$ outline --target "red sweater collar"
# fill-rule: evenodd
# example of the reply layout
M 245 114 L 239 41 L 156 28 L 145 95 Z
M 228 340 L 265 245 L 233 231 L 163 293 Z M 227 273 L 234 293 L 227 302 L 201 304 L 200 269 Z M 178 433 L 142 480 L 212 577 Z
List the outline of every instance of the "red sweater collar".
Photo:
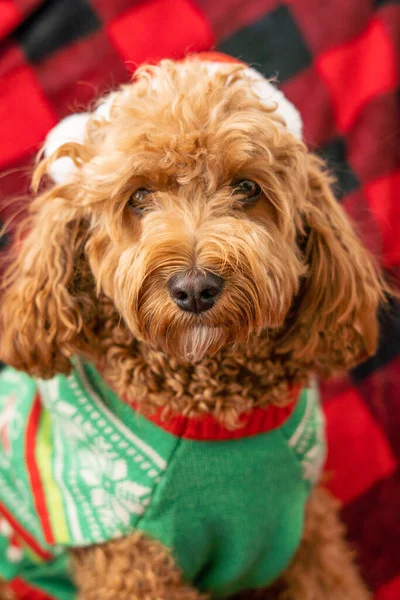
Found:
M 206 441 L 234 440 L 268 432 L 278 428 L 289 418 L 297 404 L 301 390 L 301 385 L 293 385 L 291 389 L 291 396 L 293 400 L 283 407 L 271 405 L 265 408 L 257 408 L 242 414 L 240 420 L 241 426 L 234 430 L 228 429 L 216 420 L 213 415 L 196 416 L 191 418 L 181 415 L 176 415 L 163 419 L 161 415 L 161 410 L 150 416 L 146 415 L 145 418 L 164 430 L 178 437 L 191 440 Z

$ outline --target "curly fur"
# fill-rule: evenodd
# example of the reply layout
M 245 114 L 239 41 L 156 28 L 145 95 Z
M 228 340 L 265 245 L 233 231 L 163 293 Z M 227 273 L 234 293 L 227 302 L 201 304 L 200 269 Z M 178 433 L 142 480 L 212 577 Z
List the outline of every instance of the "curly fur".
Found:
M 81 549 L 74 551 L 73 556 L 74 572 L 83 600 L 117 600 L 124 598 L 146 600 L 154 600 L 158 598 L 166 598 L 176 600 L 199 600 L 207 597 L 201 595 L 193 588 L 187 585 L 183 581 L 181 572 L 175 564 L 170 552 L 159 543 L 148 538 L 142 534 L 137 532 L 129 537 L 87 549 Z
M 253 407 L 287 403 L 290 383 L 304 382 L 312 371 L 326 376 L 352 366 L 375 351 L 377 340 L 377 309 L 386 289 L 373 259 L 363 247 L 331 191 L 332 180 L 320 159 L 313 155 L 283 127 L 273 108 L 264 107 L 248 89 L 241 66 L 229 65 L 219 74 L 208 76 L 200 62 L 192 60 L 183 72 L 174 62 L 164 61 L 157 67 L 143 66 L 113 102 L 110 122 L 94 117 L 90 120 L 84 144 L 68 143 L 38 164 L 32 183 L 37 191 L 56 158 L 70 156 L 78 170 L 66 184 L 49 185 L 30 204 L 29 215 L 17 237 L 15 258 L 3 283 L 2 334 L 2 357 L 6 362 L 33 375 L 45 378 L 70 371 L 70 356 L 80 352 L 96 362 L 116 392 L 145 411 L 159 409 L 187 414 L 212 413 L 229 427 L 235 428 L 239 414 Z M 224 293 L 212 309 L 200 315 L 184 313 L 171 301 L 166 284 L 171 275 L 194 267 L 216 273 L 225 279 Z M 81 557 L 78 578 L 87 589 L 80 597 L 123 598 L 117 592 L 130 560 L 115 541 L 110 546 Z M 328 550 L 313 566 L 305 563 L 286 582 L 299 592 L 285 597 L 304 600 L 361 599 L 366 595 L 337 594 L 318 587 L 318 593 L 304 591 L 319 572 L 335 569 Z M 255 179 L 264 193 L 255 205 L 243 208 L 232 191 L 232 184 L 239 179 Z M 131 192 L 143 186 L 152 190 L 140 218 L 128 205 Z M 174 594 L 133 591 L 129 598 L 195 598 L 196 592 L 180 586 Z M 333 516 L 315 548 L 318 553 L 330 544 L 340 549 Z M 95 566 L 97 560 L 113 574 L 100 596 Z M 152 571 L 158 560 L 156 551 L 150 550 L 140 568 Z

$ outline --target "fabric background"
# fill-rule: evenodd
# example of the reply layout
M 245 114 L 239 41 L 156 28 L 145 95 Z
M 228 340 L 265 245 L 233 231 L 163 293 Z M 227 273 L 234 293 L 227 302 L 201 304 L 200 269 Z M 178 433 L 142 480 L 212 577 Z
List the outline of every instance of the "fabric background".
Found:
M 337 176 L 337 197 L 354 221 L 363 240 L 391 276 L 400 281 L 400 148 L 399 89 L 400 3 L 385 0 L 145 0 L 0 0 L 0 216 L 4 222 L 16 208 L 12 198 L 27 193 L 32 159 L 48 130 L 63 116 L 86 107 L 100 93 L 128 79 L 135 66 L 144 61 L 184 55 L 188 51 L 204 50 L 214 47 L 251 63 L 267 76 L 277 75 L 284 93 L 299 107 L 304 120 L 306 142 L 326 157 Z M 399 308 L 394 301 L 382 318 L 380 346 L 376 356 L 351 372 L 346 379 L 324 386 L 324 404 L 328 420 L 329 459 L 327 464 L 332 488 L 344 503 L 344 515 L 351 537 L 358 550 L 364 577 L 376 592 L 376 600 L 398 600 L 400 596 L 400 334 Z M 2 237 L 0 245 L 7 245 L 7 236 Z

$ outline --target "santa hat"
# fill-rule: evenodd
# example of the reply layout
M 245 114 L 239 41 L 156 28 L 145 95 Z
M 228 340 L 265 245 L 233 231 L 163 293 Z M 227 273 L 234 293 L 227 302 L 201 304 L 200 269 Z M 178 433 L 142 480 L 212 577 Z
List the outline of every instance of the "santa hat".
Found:
M 48 157 L 63 144 L 70 142 L 83 143 L 86 126 L 90 117 L 102 118 L 108 121 L 110 120 L 110 107 L 121 92 L 113 92 L 104 97 L 94 112 L 85 112 L 70 115 L 57 124 L 47 135 L 44 147 L 44 155 Z M 242 76 L 247 79 L 251 89 L 265 106 L 272 107 L 276 106 L 276 112 L 284 121 L 286 129 L 298 139 L 302 140 L 302 122 L 299 112 L 279 89 L 250 66 L 245 65 Z M 241 61 L 220 53 L 212 52 L 205 52 L 200 54 L 192 55 L 177 63 L 184 69 L 188 60 L 200 60 L 210 75 L 224 69 L 225 65 L 234 63 L 244 65 Z M 50 174 L 54 182 L 60 184 L 65 183 L 78 168 L 69 157 L 61 157 L 51 165 Z

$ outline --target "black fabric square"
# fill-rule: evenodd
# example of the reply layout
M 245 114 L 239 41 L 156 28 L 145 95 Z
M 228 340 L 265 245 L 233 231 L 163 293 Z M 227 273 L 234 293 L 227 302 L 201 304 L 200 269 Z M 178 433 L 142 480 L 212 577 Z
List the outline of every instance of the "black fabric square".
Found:
M 312 57 L 298 28 L 289 8 L 285 6 L 280 6 L 274 10 L 270 12 L 257 22 L 239 31 L 219 45 L 219 50 L 236 57 L 250 64 L 254 64 L 266 77 L 277 76 L 279 81 L 283 82 L 296 74 L 310 65 L 312 61 Z
M 78 39 L 86 36 L 100 27 L 100 21 L 86 0 L 48 0 L 39 9 L 30 15 L 16 31 L 15 38 L 22 47 L 28 59 L 33 63 L 41 60 Z
M 400 1 L 400 0 L 374 0 L 374 2 L 375 6 L 379 8 L 381 6 L 391 4 L 398 4 Z
M 380 312 L 379 318 L 380 326 L 380 336 L 378 349 L 375 355 L 358 366 L 351 371 L 351 377 L 355 384 L 359 384 L 372 373 L 387 364 L 397 356 L 400 355 L 400 302 L 391 300 L 388 306 L 383 307 Z
M 334 174 L 337 180 L 334 189 L 336 197 L 340 200 L 344 195 L 353 191 L 359 187 L 359 180 L 349 165 L 346 161 L 347 157 L 347 150 L 344 140 L 340 137 L 336 137 L 324 146 L 319 148 L 317 152 L 327 163 L 329 167 Z

